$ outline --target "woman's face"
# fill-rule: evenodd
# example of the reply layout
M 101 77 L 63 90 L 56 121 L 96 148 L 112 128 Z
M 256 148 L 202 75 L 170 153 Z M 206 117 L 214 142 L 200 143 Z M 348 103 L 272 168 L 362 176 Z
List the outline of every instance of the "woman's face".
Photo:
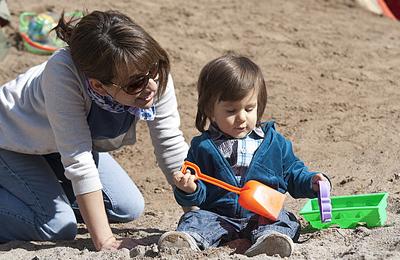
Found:
M 117 102 L 123 105 L 142 108 L 148 108 L 152 106 L 154 102 L 154 99 L 158 89 L 158 84 L 157 80 L 149 79 L 147 84 L 143 88 L 140 92 L 131 94 L 126 93 L 122 88 L 115 84 L 108 86 L 103 87 L 111 97 Z
M 126 84 L 122 85 L 123 84 L 116 83 L 104 84 L 94 79 L 91 79 L 91 84 L 94 90 L 101 95 L 107 95 L 112 96 L 113 100 L 123 105 L 134 107 L 144 108 L 148 108 L 152 106 L 158 89 L 158 67 L 156 63 L 146 74 L 136 74 L 132 73 L 132 75 Z

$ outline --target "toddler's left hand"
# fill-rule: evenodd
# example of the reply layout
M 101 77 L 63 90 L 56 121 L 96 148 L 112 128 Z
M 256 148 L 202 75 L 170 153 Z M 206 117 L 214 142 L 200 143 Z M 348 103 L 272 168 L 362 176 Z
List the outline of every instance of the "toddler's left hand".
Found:
M 319 186 L 318 182 L 321 181 L 327 181 L 329 184 L 329 181 L 323 174 L 319 173 L 315 175 L 314 175 L 312 179 L 312 189 L 316 192 L 320 191 L 319 190 Z

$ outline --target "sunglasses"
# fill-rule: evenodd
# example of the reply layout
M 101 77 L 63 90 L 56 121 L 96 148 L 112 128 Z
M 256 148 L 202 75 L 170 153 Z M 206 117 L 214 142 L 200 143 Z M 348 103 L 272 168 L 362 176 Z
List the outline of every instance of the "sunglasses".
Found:
M 129 84 L 125 85 L 126 86 L 121 86 L 115 83 L 111 82 L 111 85 L 123 90 L 126 93 L 130 95 L 135 95 L 139 94 L 146 88 L 148 84 L 150 79 L 152 79 L 158 83 L 158 79 L 157 81 L 156 79 L 158 75 L 159 67 L 158 63 L 155 63 L 148 72 L 148 73 L 140 75 L 140 74 L 133 77 Z

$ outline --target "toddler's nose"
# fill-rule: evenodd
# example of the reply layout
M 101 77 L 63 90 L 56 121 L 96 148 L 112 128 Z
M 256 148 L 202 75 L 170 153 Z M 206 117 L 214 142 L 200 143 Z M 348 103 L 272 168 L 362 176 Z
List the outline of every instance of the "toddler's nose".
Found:
M 237 119 L 239 122 L 243 122 L 246 121 L 246 113 L 245 111 L 241 111 L 241 113 L 240 111 L 237 117 Z

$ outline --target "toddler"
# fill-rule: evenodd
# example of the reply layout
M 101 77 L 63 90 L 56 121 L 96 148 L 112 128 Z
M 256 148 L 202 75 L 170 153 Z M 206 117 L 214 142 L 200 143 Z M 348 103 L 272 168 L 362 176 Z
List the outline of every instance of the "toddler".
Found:
M 265 82 L 260 68 L 247 57 L 228 54 L 211 61 L 201 71 L 198 82 L 198 107 L 196 119 L 196 128 L 202 133 L 193 139 L 186 159 L 197 164 L 203 173 L 240 188 L 249 180 L 256 180 L 283 193 L 288 191 L 293 198 L 315 198 L 319 189 L 318 180 L 329 180 L 323 174 L 309 171 L 302 161 L 295 156 L 290 142 L 276 130 L 273 122 L 260 123 L 266 106 L 267 94 Z M 293 242 L 299 238 L 300 225 L 294 214 L 282 209 L 277 220 L 272 221 L 247 210 L 238 204 L 238 195 L 197 179 L 190 173 L 175 172 L 174 177 L 175 187 L 174 194 L 177 201 L 183 207 L 198 207 L 198 210 L 190 210 L 181 217 L 176 231 L 167 232 L 159 238 L 159 249 L 170 247 L 188 247 L 198 251 L 219 246 L 236 239 L 243 238 L 250 240 L 251 246 L 245 253 L 248 257 L 260 254 L 290 256 L 293 250 Z

